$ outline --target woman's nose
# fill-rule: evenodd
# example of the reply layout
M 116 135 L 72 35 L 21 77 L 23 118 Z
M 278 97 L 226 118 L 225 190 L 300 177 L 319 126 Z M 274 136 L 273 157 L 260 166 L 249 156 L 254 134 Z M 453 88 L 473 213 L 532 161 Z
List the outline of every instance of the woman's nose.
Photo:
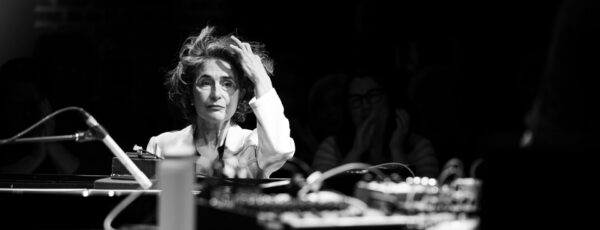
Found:
M 220 99 L 224 93 L 222 87 L 217 83 L 213 88 L 211 92 L 211 99 L 216 100 Z

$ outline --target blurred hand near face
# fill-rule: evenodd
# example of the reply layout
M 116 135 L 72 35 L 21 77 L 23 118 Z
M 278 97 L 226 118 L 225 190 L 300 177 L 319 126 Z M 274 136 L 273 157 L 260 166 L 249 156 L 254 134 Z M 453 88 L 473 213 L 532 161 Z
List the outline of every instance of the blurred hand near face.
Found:
M 389 147 L 393 152 L 402 152 L 403 144 L 404 140 L 408 134 L 409 127 L 410 123 L 410 117 L 407 111 L 398 107 L 395 111 L 395 119 L 396 127 L 393 132 L 390 140 Z
M 370 113 L 368 117 L 360 124 L 356 131 L 355 135 L 352 150 L 362 153 L 366 152 L 371 146 L 373 142 L 373 137 L 375 133 L 376 125 L 376 113 Z

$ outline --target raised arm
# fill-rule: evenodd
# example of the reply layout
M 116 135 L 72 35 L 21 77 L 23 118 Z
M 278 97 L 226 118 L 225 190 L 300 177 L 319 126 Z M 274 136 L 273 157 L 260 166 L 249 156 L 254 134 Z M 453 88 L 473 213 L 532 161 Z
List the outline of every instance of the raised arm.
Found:
M 293 140 L 290 136 L 289 122 L 284 114 L 284 109 L 280 99 L 272 85 L 271 80 L 262 62 L 261 57 L 253 53 L 251 45 L 248 43 L 242 42 L 234 36 L 231 37 L 238 45 L 231 45 L 238 55 L 245 75 L 254 83 L 255 87 L 254 91 L 255 97 L 249 103 L 255 113 L 257 120 L 257 128 L 255 131 L 258 137 L 257 159 L 259 166 L 263 171 L 265 177 L 269 177 L 271 173 L 282 167 L 286 160 L 291 158 L 295 151 L 295 145 Z
M 251 100 L 250 104 L 257 118 L 257 127 L 255 131 L 258 138 L 257 158 L 259 166 L 267 177 L 273 172 L 282 167 L 286 160 L 291 158 L 295 151 L 295 145 L 293 140 L 290 136 L 290 131 L 288 119 L 284 115 L 284 109 L 275 89 L 272 89 L 260 98 L 255 98 Z

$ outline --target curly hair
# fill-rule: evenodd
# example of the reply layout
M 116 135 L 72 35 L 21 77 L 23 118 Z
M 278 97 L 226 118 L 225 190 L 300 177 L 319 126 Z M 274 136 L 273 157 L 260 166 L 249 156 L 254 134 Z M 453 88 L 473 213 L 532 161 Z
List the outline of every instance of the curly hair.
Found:
M 185 120 L 192 124 L 196 124 L 196 111 L 192 105 L 193 99 L 193 84 L 198 76 L 198 72 L 206 61 L 213 59 L 220 59 L 231 64 L 233 69 L 234 74 L 242 92 L 243 98 L 240 98 L 236 111 L 231 120 L 235 123 L 239 123 L 244 122 L 247 114 L 252 112 L 249 103 L 250 99 L 254 96 L 254 85 L 245 74 L 243 70 L 237 54 L 229 45 L 238 45 L 231 37 L 231 34 L 223 36 L 213 36 L 214 27 L 208 26 L 203 28 L 199 35 L 188 37 L 185 41 L 179 53 L 179 60 L 176 67 L 169 72 L 165 84 L 168 90 L 168 94 L 169 98 L 183 114 Z M 247 42 L 251 45 L 253 53 L 259 56 L 269 76 L 272 76 L 273 70 L 273 62 L 268 56 L 263 44 L 254 42 Z

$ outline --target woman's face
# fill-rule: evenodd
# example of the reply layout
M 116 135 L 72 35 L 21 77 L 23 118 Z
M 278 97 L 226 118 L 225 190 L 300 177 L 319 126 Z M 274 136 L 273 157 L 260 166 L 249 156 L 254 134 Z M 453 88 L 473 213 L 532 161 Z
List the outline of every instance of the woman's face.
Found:
M 220 59 L 209 59 L 199 69 L 197 78 L 194 83 L 193 98 L 195 108 L 198 119 L 213 123 L 220 123 L 229 120 L 235 114 L 237 107 L 240 95 L 239 85 L 231 64 Z
M 387 99 L 381 86 L 371 77 L 361 77 L 357 78 L 353 78 L 350 83 L 348 93 L 348 101 L 347 101 L 353 123 L 357 127 L 361 125 L 373 112 L 376 117 L 377 115 L 376 121 L 381 120 L 381 116 L 385 116 L 387 106 L 386 108 Z

